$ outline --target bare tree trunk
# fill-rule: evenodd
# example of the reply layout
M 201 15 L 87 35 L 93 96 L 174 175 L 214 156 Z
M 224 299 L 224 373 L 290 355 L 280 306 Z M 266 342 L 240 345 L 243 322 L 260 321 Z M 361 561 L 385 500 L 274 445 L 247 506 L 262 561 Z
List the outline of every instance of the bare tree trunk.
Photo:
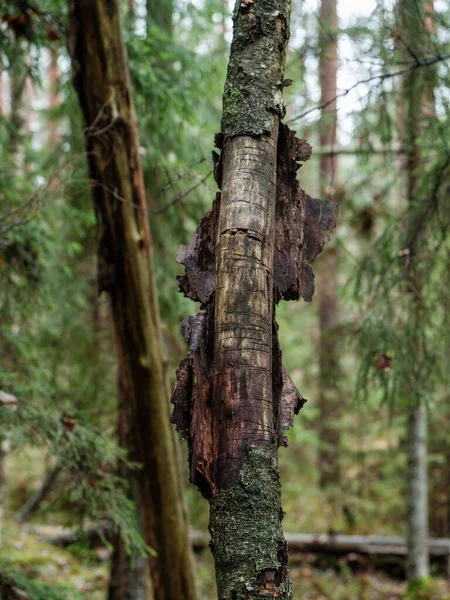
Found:
M 319 406 L 320 410 L 319 427 L 320 446 L 319 455 L 320 484 L 322 489 L 329 492 L 340 485 L 340 416 L 342 399 L 339 394 L 338 384 L 339 368 L 338 339 L 337 332 L 339 313 L 337 292 L 338 288 L 338 272 L 339 260 L 337 247 L 326 249 L 323 257 L 318 266 L 319 324 L 320 335 L 319 362 Z M 319 13 L 320 43 L 319 71 L 321 90 L 321 105 L 331 101 L 337 94 L 337 31 L 338 27 L 337 0 L 322 0 Z M 320 129 L 320 147 L 333 148 L 337 146 L 337 115 L 336 104 L 332 103 L 321 112 Z M 320 196 L 333 198 L 338 158 L 336 154 L 320 156 Z
M 147 560 L 137 552 L 127 554 L 124 542 L 119 531 L 115 536 L 113 543 L 114 548 L 112 557 L 108 595 L 108 600 L 148 600 L 148 575 Z M 119 377 L 119 398 L 118 431 L 119 445 L 124 448 L 132 444 L 132 440 L 129 429 L 130 423 L 129 414 L 130 410 L 124 390 Z M 124 479 L 128 479 L 130 496 L 138 503 L 138 496 L 136 482 L 127 466 L 122 462 L 119 468 L 119 475 Z
M 11 126 L 9 138 L 9 147 L 12 169 L 19 170 L 22 166 L 23 152 L 21 153 L 25 121 L 23 117 L 23 101 L 27 79 L 27 51 L 25 47 L 25 42 L 18 38 L 14 32 L 9 32 L 11 46 L 13 50 L 13 61 L 12 66 L 9 71 L 10 87 L 10 113 L 9 117 Z
M 289 1 L 281 0 L 274 5 L 271 0 L 238 1 L 234 13 L 234 33 L 223 100 L 222 132 L 216 136 L 216 144 L 222 151 L 215 158 L 215 178 L 223 193 L 218 194 L 212 209 L 203 219 L 192 241 L 180 250 L 179 259 L 185 267 L 185 275 L 180 278 L 181 288 L 188 297 L 200 302 L 205 311 L 184 320 L 183 332 L 192 350 L 181 363 L 172 397 L 175 408 L 172 417 L 180 433 L 189 440 L 191 480 L 210 501 L 210 527 L 219 600 L 254 599 L 260 598 L 288 600 L 292 598 L 292 587 L 288 571 L 287 548 L 282 529 L 281 491 L 276 447 L 286 444 L 284 434 L 304 401 L 282 368 L 274 306 L 280 299 L 312 299 L 313 281 L 309 264 L 325 243 L 322 229 L 334 227 L 336 209 L 329 203 L 312 200 L 303 193 L 296 180 L 297 162 L 308 160 L 311 149 L 304 140 L 299 140 L 279 120 L 284 114 L 282 95 L 286 43 L 289 36 Z
M 4 85 L 3 66 L 1 62 L 0 63 L 0 116 L 3 116 L 4 112 Z
M 429 577 L 428 528 L 428 495 L 427 472 L 427 408 L 422 404 L 409 409 L 407 434 L 408 442 L 407 495 L 407 536 L 408 558 L 408 578 L 413 581 Z
M 150 236 L 147 205 L 138 150 L 138 134 L 120 21 L 118 0 L 71 0 L 70 5 L 70 47 L 73 64 L 75 85 L 84 117 L 86 141 L 93 194 L 99 225 L 99 289 L 110 293 L 119 359 L 121 385 L 129 411 L 129 429 L 134 443 L 130 451 L 131 458 L 141 463 L 143 468 L 135 472 L 146 541 L 158 554 L 149 558 L 155 600 L 183 600 L 196 598 L 191 555 L 188 538 L 176 443 L 170 424 L 161 341 L 159 311 L 153 280 Z
M 50 90 L 49 97 L 49 106 L 52 110 L 57 107 L 59 103 L 58 84 L 59 79 L 58 56 L 58 50 L 52 49 L 50 53 L 49 80 L 49 86 Z M 60 140 L 60 135 L 58 129 L 58 122 L 52 119 L 48 124 L 48 144 L 51 149 L 55 149 Z

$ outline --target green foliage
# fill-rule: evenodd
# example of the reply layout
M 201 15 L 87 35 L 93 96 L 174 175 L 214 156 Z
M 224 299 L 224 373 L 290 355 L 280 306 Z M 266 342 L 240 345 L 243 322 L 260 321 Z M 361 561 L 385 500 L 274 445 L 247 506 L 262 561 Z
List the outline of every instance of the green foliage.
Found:
M 0 407 L 0 422 L 2 431 L 8 432 L 12 452 L 30 444 L 45 445 L 50 453 L 70 476 L 67 490 L 68 498 L 74 507 L 68 523 L 76 522 L 81 527 L 86 516 L 97 523 L 106 513 L 121 531 L 128 548 L 135 547 L 143 553 L 148 551 L 140 535 L 135 506 L 128 496 L 128 486 L 126 481 L 116 475 L 119 461 L 124 461 L 130 469 L 139 467 L 127 461 L 125 452 L 119 448 L 109 437 L 103 434 L 81 414 L 76 417 L 62 414 L 54 409 L 46 408 L 22 396 L 15 411 L 7 406 Z
M 424 579 L 416 580 L 408 583 L 407 591 L 405 596 L 405 600 L 437 600 L 440 598 L 443 600 L 448 600 L 449 596 L 442 597 L 442 590 L 437 581 L 430 578 L 426 578 Z
M 340 31 L 339 67 L 353 81 L 368 80 L 349 95 L 352 105 L 339 104 L 339 139 L 362 153 L 340 157 L 338 194 L 342 200 L 339 231 L 332 234 L 341 254 L 340 278 L 348 283 L 340 292 L 339 346 L 342 371 L 340 390 L 346 410 L 340 421 L 342 486 L 335 491 L 336 511 L 318 487 L 318 355 L 317 297 L 311 305 L 286 304 L 278 309 L 284 364 L 308 402 L 289 432 L 290 448 L 279 450 L 286 531 L 324 532 L 331 527 L 351 533 L 403 534 L 405 457 L 403 412 L 408 404 L 425 398 L 430 407 L 432 454 L 430 460 L 431 502 L 446 511 L 449 418 L 447 380 L 450 321 L 447 298 L 450 286 L 448 225 L 450 80 L 447 60 L 434 69 L 412 70 L 406 78 L 415 89 L 426 81 L 435 87 L 435 111 L 415 140 L 402 139 L 397 103 L 406 77 L 390 76 L 415 63 L 411 53 L 399 53 L 393 2 L 379 2 L 369 17 L 345 16 Z M 21 17 L 23 3 L 2 0 L 0 10 L 0 59 L 5 81 L 11 81 L 15 100 L 10 108 L 8 86 L 4 87 L 0 131 L 0 389 L 18 396 L 18 408 L 0 407 L 0 427 L 10 445 L 12 463 L 32 449 L 39 457 L 49 455 L 62 463 L 67 487 L 56 491 L 63 514 L 53 515 L 56 504 L 52 498 L 46 518 L 77 525 L 109 515 L 122 530 L 128 545 L 145 552 L 126 482 L 116 476 L 118 462 L 127 459 L 114 443 L 117 411 L 116 360 L 106 298 L 96 298 L 96 220 L 90 195 L 92 186 L 86 166 L 82 120 L 72 85 L 65 43 L 67 1 L 42 0 L 20 32 L 6 23 L 6 16 Z M 169 364 L 174 367 L 184 350 L 178 332 L 182 317 L 196 309 L 177 292 L 176 249 L 188 241 L 216 192 L 210 158 L 213 136 L 219 126 L 231 23 L 228 7 L 218 0 L 175 4 L 170 28 L 146 22 L 142 7 L 124 20 L 153 238 L 158 295 L 163 318 Z M 312 111 L 294 122 L 299 134 L 314 145 L 313 159 L 300 170 L 302 186 L 313 193 L 318 187 L 318 96 L 317 63 L 320 27 L 316 10 L 308 10 L 307 3 L 294 3 L 286 76 L 295 81 L 285 92 L 289 118 Z M 303 565 L 292 570 L 297 597 L 370 600 L 405 596 L 402 586 L 370 576 L 355 577 L 344 570 L 320 572 Z M 52 589 L 25 581 L 44 575 L 26 571 L 42 551 L 37 542 L 30 551 L 15 550 L 23 556 L 17 581 L 33 598 L 81 597 L 54 584 Z M 421 147 L 415 201 L 408 206 L 403 158 L 397 151 L 416 142 Z M 448 54 L 449 8 L 436 2 L 436 32 L 425 55 Z M 49 50 L 59 54 L 58 107 L 47 108 Z M 194 525 L 206 529 L 208 504 L 192 488 L 188 490 L 189 509 Z M 212 566 L 203 559 L 199 568 L 202 597 L 213 598 Z M 73 554 L 91 565 L 95 556 L 80 543 Z M 60 138 L 55 147 L 49 148 L 48 124 L 55 121 Z M 33 82 L 33 104 L 24 102 L 25 78 Z M 421 589 L 410 593 L 422 599 L 441 596 Z M 377 368 L 377 357 L 389 357 L 389 370 Z M 31 472 L 20 472 L 30 488 Z M 413 116 L 418 109 L 416 96 L 409 112 Z M 419 308 L 414 282 L 420 280 Z M 412 42 L 422 38 L 423 31 L 415 31 Z M 351 404 L 354 386 L 359 403 Z M 410 19 L 416 3 L 403 16 Z M 7 519 L 13 508 L 6 502 Z M 432 525 L 439 534 L 443 525 Z
M 65 586 L 49 584 L 30 579 L 18 572 L 16 572 L 7 567 L 2 566 L 0 562 L 0 567 L 2 574 L 0 577 L 0 582 L 3 580 L 7 585 L 21 590 L 29 596 L 30 600 L 81 600 L 82 596 L 72 588 Z
M 387 213 L 384 230 L 368 248 L 353 279 L 354 298 L 364 314 L 358 339 L 358 348 L 361 356 L 357 390 L 358 397 L 366 397 L 374 387 L 381 390 L 383 400 L 392 406 L 394 402 L 417 403 L 421 398 L 429 401 L 437 395 L 445 368 L 445 354 L 449 339 L 441 334 L 446 328 L 448 318 L 445 297 L 441 290 L 450 284 L 449 273 L 447 269 L 449 250 L 447 231 L 450 226 L 450 216 L 446 203 L 450 164 L 447 135 L 444 131 L 450 113 L 430 112 L 426 105 L 433 97 L 434 68 L 427 67 L 420 70 L 409 71 L 403 77 L 393 80 L 389 94 L 381 89 L 375 100 L 380 110 L 366 114 L 373 105 L 369 104 L 360 117 L 366 128 L 361 130 L 366 144 L 375 134 L 382 144 L 400 143 L 404 145 L 406 153 L 420 152 L 419 163 L 410 168 L 409 183 L 404 175 L 408 158 L 398 161 L 390 170 L 395 175 L 389 194 L 398 205 Z M 388 71 L 393 57 L 403 57 L 403 64 L 411 64 L 413 58 L 439 54 L 443 50 L 435 42 L 431 45 L 424 40 L 427 36 L 423 26 L 423 16 L 412 18 L 412 8 L 400 12 L 407 24 L 402 27 L 410 32 L 411 39 L 397 41 L 397 47 L 379 55 Z M 398 109 L 396 105 L 400 88 L 405 98 L 404 133 L 399 132 L 393 119 Z M 414 191 L 405 208 L 405 200 L 395 200 L 394 194 L 406 199 L 408 186 L 414 185 Z M 440 86 L 447 84 L 443 77 L 434 91 L 438 98 Z M 377 358 L 389 357 L 384 369 Z M 415 35 L 411 23 L 420 28 Z M 393 14 L 388 22 L 395 21 Z

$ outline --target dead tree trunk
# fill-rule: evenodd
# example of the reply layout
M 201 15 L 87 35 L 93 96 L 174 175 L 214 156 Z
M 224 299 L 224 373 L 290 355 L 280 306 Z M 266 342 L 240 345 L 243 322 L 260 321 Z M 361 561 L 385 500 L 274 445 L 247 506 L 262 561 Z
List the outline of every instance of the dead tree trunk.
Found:
M 196 597 L 175 440 L 170 425 L 160 334 L 159 310 L 153 280 L 148 212 L 138 151 L 138 134 L 120 21 L 118 0 L 71 0 L 70 5 L 70 47 L 73 64 L 75 85 L 84 117 L 86 142 L 93 195 L 99 226 L 99 289 L 110 294 L 119 360 L 120 378 L 129 411 L 130 427 L 133 444 L 131 458 L 141 463 L 142 469 L 135 471 L 146 541 L 157 553 L 157 557 L 149 559 L 155 600 L 184 600 Z
M 179 259 L 187 272 L 179 279 L 184 295 L 200 302 L 205 311 L 184 320 L 182 331 L 191 348 L 188 356 L 180 365 L 172 398 L 175 407 L 172 418 L 181 434 L 189 440 L 191 480 L 210 501 L 210 526 L 219 600 L 244 598 L 291 599 L 292 593 L 287 563 L 287 549 L 282 530 L 281 492 L 277 459 L 277 446 L 286 443 L 284 434 L 304 401 L 282 367 L 273 304 L 281 299 L 312 299 L 313 279 L 309 264 L 326 241 L 321 229 L 333 228 L 336 215 L 335 205 L 313 200 L 303 193 L 296 180 L 297 162 L 309 159 L 311 148 L 279 121 L 284 114 L 282 95 L 286 43 L 289 36 L 289 1 L 257 0 L 250 2 L 239 0 L 234 11 L 234 34 L 223 101 L 222 132 L 215 137 L 222 154 L 215 156 L 215 178 L 222 191 L 201 223 L 192 241 L 180 250 Z
M 337 345 L 338 338 L 337 333 L 339 311 L 337 294 L 338 286 L 338 268 L 339 260 L 337 247 L 327 248 L 318 266 L 319 326 L 320 333 L 319 364 L 319 406 L 320 410 L 319 433 L 321 446 L 319 452 L 320 486 L 327 492 L 340 485 L 340 438 L 339 421 L 341 400 L 338 389 L 339 357 Z M 322 0 L 320 8 L 320 44 L 319 71 L 321 90 L 321 104 L 331 103 L 321 111 L 320 128 L 320 147 L 333 148 L 337 146 L 337 116 L 336 103 L 331 101 L 337 96 L 337 35 L 338 21 L 336 0 Z M 334 197 L 338 157 L 334 154 L 320 156 L 320 197 Z

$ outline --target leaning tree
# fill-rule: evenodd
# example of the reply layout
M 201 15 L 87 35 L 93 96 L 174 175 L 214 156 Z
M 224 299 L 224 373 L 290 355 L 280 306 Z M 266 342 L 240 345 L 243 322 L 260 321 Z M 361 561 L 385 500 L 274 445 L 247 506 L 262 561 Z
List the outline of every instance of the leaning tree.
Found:
M 119 0 L 69 0 L 70 48 L 74 81 L 84 120 L 84 131 L 93 199 L 98 221 L 98 274 L 99 292 L 106 292 L 110 297 L 116 338 L 120 383 L 120 439 L 127 446 L 130 458 L 143 466 L 130 475 L 137 491 L 146 542 L 155 552 L 148 556 L 155 600 L 195 600 L 196 593 L 183 500 L 175 435 L 170 426 L 170 415 L 160 331 L 160 317 L 153 276 L 152 245 L 148 217 L 148 209 L 139 150 L 139 139 L 128 67 L 128 60 L 122 34 Z M 143 580 L 142 569 L 131 577 L 125 586 L 117 584 L 112 587 L 126 588 L 129 595 L 136 586 L 136 578 Z M 117 568 L 116 576 L 123 579 L 125 568 Z

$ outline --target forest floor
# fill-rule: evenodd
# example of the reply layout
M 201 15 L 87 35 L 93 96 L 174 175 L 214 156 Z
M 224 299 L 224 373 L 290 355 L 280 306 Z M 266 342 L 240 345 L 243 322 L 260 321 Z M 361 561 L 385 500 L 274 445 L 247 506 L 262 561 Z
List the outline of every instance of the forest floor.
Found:
M 26 527 L 19 527 L 11 522 L 3 527 L 0 554 L 0 570 L 18 573 L 23 577 L 59 587 L 63 597 L 69 600 L 105 600 L 106 594 L 110 551 L 105 546 L 94 550 L 75 544 L 67 550 L 63 550 L 42 541 L 38 534 Z M 295 557 L 291 567 L 291 574 L 294 586 L 294 600 L 391 600 L 410 599 L 406 592 L 405 584 L 394 580 L 379 572 L 362 572 L 355 574 L 343 563 L 335 565 L 334 569 L 318 569 L 309 562 L 310 556 Z M 201 600 L 216 600 L 213 561 L 208 551 L 196 555 L 199 591 Z M 450 582 L 442 579 L 433 579 L 430 583 L 429 589 L 414 597 L 414 600 L 450 600 Z

